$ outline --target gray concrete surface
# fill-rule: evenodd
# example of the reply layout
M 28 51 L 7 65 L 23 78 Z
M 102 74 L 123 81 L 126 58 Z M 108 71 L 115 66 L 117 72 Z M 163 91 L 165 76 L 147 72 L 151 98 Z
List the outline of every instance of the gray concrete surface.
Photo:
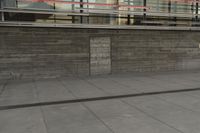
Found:
M 106 100 L 92 101 L 76 103 L 60 104 L 22 108 L 19 108 L 0 110 L 0 133 L 67 133 L 118 133 L 190 133 L 199 133 L 200 129 L 200 90 L 195 91 L 171 93 L 165 94 L 151 95 L 136 97 L 110 99 Z M 102 76 L 79 78 L 62 78 L 41 80 L 9 81 L 8 82 L 0 96 L 0 107 L 4 106 L 42 102 L 47 102 L 58 101 L 81 98 L 88 98 L 106 96 L 110 96 L 136 93 L 162 91 L 171 90 L 200 88 L 200 74 L 199 70 L 194 72 L 187 72 L 159 73 L 133 74 Z M 0 82 L 2 86 L 5 82 Z
M 59 28 L 10 27 L 0 27 L 0 79 L 21 79 L 44 78 L 74 76 L 111 73 L 111 74 L 130 72 L 150 72 L 173 71 L 200 70 L 200 50 L 199 46 L 200 40 L 200 32 L 195 31 L 169 30 L 153 30 L 149 29 L 143 30 L 135 29 L 137 30 L 126 29 L 122 30 L 118 29 L 81 29 Z
M 131 74 L 109 75 L 105 76 L 83 77 L 85 78 L 79 77 L 71 77 L 50 79 L 32 80 L 8 80 L 5 86 L 5 81 L 1 82 L 1 86 L 0 105 L 6 105 L 27 104 L 41 102 L 47 102 L 67 100 L 71 100 L 79 98 L 91 98 L 109 96 L 122 95 L 151 92 L 164 91 L 172 90 L 189 89 L 200 88 L 200 71 L 195 71 L 191 72 L 187 72 L 161 73 Z
M 2 111 L 0 113 L 0 132 L 3 133 L 14 133 L 12 132 L 19 133 L 47 133 L 47 130 L 45 125 L 44 118 L 40 109 L 38 108 L 29 108 L 27 109 L 12 110 Z

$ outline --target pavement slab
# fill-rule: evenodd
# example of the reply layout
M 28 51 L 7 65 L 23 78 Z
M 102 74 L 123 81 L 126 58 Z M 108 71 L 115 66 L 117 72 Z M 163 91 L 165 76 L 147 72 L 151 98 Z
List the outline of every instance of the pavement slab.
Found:
M 45 79 L 47 80 L 43 80 L 37 81 L 35 82 L 36 86 L 37 95 L 40 102 L 56 101 L 63 100 L 75 99 L 75 98 L 61 83 L 56 79 Z
M 4 89 L 4 90 L 0 96 L 0 105 L 11 105 L 20 104 L 33 103 L 38 102 L 37 96 L 36 93 L 34 86 L 34 83 L 31 81 L 13 81 L 6 85 Z
M 82 79 L 75 79 L 63 78 L 65 79 L 60 79 L 60 81 L 66 89 L 68 89 L 72 94 L 78 98 L 87 98 L 98 97 L 106 96 L 110 95 L 108 94 L 102 90 L 91 84 Z
M 128 87 L 132 88 L 138 92 L 140 93 L 147 92 L 159 91 L 166 90 L 164 88 L 154 84 L 147 82 L 141 81 L 141 77 L 139 79 L 139 77 L 129 76 L 130 77 L 126 77 L 118 78 L 120 77 L 116 78 L 113 78 L 114 81 L 118 82 L 118 83 Z M 146 78 L 144 77 L 142 77 L 142 78 Z
M 85 104 L 108 126 L 115 132 L 113 133 L 148 133 L 146 132 L 151 133 L 180 133 L 179 131 L 164 124 L 148 116 L 142 112 L 138 110 L 119 100 L 109 100 L 107 101 L 90 102 Z
M 46 124 L 48 129 L 48 133 L 112 133 L 112 131 L 108 128 L 98 119 L 86 108 L 83 105 L 79 104 L 71 104 L 69 105 L 58 105 L 54 106 L 42 107 L 44 112 L 44 115 L 46 120 Z
M 180 106 L 178 106 L 175 104 L 174 104 L 153 96 L 144 96 L 146 97 L 131 98 L 125 99 L 125 103 L 126 102 L 134 107 L 138 108 L 139 109 L 149 115 L 163 122 L 180 131 L 184 133 L 199 133 L 200 129 L 200 116 L 198 112 L 196 112 L 192 111 Z
M 42 114 L 39 108 L 26 108 L 28 109 L 24 109 L 10 110 L 0 111 L 0 133 L 48 133 L 46 129 L 46 128 Z
M 126 86 L 124 86 L 124 85 L 117 82 L 109 79 L 110 78 L 94 78 L 96 79 L 91 78 L 89 79 L 87 79 L 87 81 L 99 88 L 100 88 L 105 92 L 111 95 L 119 95 L 128 94 L 137 93 L 138 91 L 137 89 L 132 87 Z
M 157 95 L 156 97 L 159 97 L 161 99 L 165 100 L 165 101 L 181 107 L 197 113 L 200 112 L 200 96 L 199 98 L 191 95 L 194 94 L 196 95 L 197 93 L 200 94 L 200 91 L 194 91 L 192 92 L 184 92 L 180 93 L 168 94 Z

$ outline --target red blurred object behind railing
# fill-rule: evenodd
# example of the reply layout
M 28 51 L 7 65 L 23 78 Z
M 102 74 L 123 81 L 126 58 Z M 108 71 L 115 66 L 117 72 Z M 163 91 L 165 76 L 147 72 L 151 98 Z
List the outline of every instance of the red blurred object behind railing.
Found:
M 81 5 L 87 5 L 100 6 L 115 7 L 115 8 L 124 7 L 128 8 L 143 9 L 149 9 L 148 7 L 142 6 L 127 5 L 110 4 L 101 3 L 97 3 L 83 2 L 75 2 L 69 1 L 55 0 L 17 0 L 20 2 L 43 2 L 50 3 L 48 2 L 53 3 L 61 3 L 66 4 Z

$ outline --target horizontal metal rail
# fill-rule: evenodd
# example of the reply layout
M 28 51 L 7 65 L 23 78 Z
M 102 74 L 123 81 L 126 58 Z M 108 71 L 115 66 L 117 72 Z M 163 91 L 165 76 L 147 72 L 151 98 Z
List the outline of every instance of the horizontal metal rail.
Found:
M 67 15 L 78 16 L 89 16 L 89 14 L 85 13 L 71 12 L 57 11 L 52 11 L 38 10 L 34 10 L 20 9 L 14 8 L 16 9 L 0 9 L 0 12 L 4 12 L 15 13 L 29 13 L 36 14 L 40 14 L 49 15 L 47 14 L 54 15 L 64 15 L 69 16 Z
M 86 11 L 93 12 L 91 11 L 96 11 L 96 13 L 103 13 L 101 12 L 105 13 L 105 12 L 110 14 L 115 13 L 121 14 L 136 15 L 144 15 L 144 13 L 147 15 L 153 16 L 157 16 L 172 17 L 191 17 L 189 18 L 196 16 L 200 16 L 200 14 L 184 13 L 172 13 L 158 12 L 142 11 L 136 11 L 120 10 L 116 10 L 102 9 L 86 8 L 76 8 L 82 10 L 88 12 Z
M 44 27 L 61 28 L 75 28 L 92 29 L 127 29 L 132 30 L 130 29 L 141 30 L 139 29 L 146 30 L 175 30 L 192 31 L 200 31 L 200 27 L 181 26 L 177 27 L 171 26 L 148 26 L 130 25 L 111 25 L 89 24 L 62 24 L 48 23 L 30 22 L 21 22 L 15 21 L 9 22 L 3 21 L 5 22 L 0 22 L 0 26 L 4 26 L 25 27 Z
M 141 21 L 141 23 L 146 24 L 155 24 L 168 25 L 174 24 L 179 25 L 200 25 L 200 22 L 196 22 L 186 21 L 180 21 L 176 22 L 170 21 L 143 21 L 145 20 Z
M 91 14 L 100 14 L 117 15 L 142 15 L 146 14 L 147 16 L 170 17 L 175 17 L 192 18 L 196 16 L 200 16 L 200 14 L 195 14 L 177 13 L 169 13 L 155 12 L 151 12 L 145 11 L 147 12 L 141 11 L 134 11 L 116 10 L 96 9 L 84 8 L 80 8 L 73 11 L 66 11 L 46 10 L 39 10 L 29 9 L 11 8 L 3 8 L 5 9 L 0 9 L 0 12 L 20 13 L 26 13 L 39 14 L 43 14 L 60 15 L 77 16 L 89 16 Z M 81 13 L 80 14 L 80 10 L 85 11 Z

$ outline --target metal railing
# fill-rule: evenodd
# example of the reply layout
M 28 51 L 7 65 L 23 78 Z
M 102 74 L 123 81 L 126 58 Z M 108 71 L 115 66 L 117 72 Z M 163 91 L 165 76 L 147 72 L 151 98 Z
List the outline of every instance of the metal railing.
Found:
M 104 7 L 104 6 L 113 7 L 115 8 L 110 9 L 104 9 L 94 8 L 86 7 L 88 8 L 80 7 L 75 8 L 72 10 L 66 10 L 66 11 L 51 9 L 47 9 L 27 8 L 7 7 L 3 7 L 2 5 L 3 5 L 2 1 L 0 1 L 0 7 L 1 19 L 0 23 L 5 24 L 10 21 L 8 20 L 10 19 L 6 19 L 5 14 L 13 13 L 16 14 L 25 14 L 46 15 L 52 15 L 57 16 L 55 15 L 67 16 L 71 16 L 88 17 L 88 18 L 92 16 L 93 18 L 96 14 L 97 17 L 101 15 L 106 15 L 112 17 L 114 17 L 120 19 L 122 15 L 123 16 L 127 16 L 127 20 L 128 19 L 131 19 L 136 20 L 136 18 L 140 18 L 140 24 L 143 25 L 185 25 L 192 26 L 194 25 L 199 27 L 200 23 L 198 19 L 200 15 L 197 11 L 195 13 L 195 11 L 188 13 L 183 13 L 163 12 L 159 12 L 151 11 L 151 7 L 145 6 L 124 5 L 114 4 L 93 3 L 87 2 L 74 2 L 58 0 L 43 0 L 43 2 L 58 2 L 73 5 L 79 4 L 78 5 L 97 6 Z M 187 21 L 182 21 L 178 22 L 176 18 L 187 18 Z M 21 1 L 34 2 L 38 2 L 38 0 L 19 0 Z M 165 18 L 165 21 L 156 20 L 156 18 Z M 120 7 L 125 7 L 127 10 L 121 10 Z M 128 10 L 129 9 L 141 9 L 140 11 L 136 10 Z M 171 21 L 171 18 L 174 18 L 174 21 Z M 12 21 L 13 24 L 13 22 L 17 23 L 17 21 Z M 149 21 L 147 18 L 151 18 Z M 155 18 L 152 22 L 152 18 Z M 169 18 L 169 21 L 167 21 L 167 18 Z M 23 21 L 20 22 L 24 23 Z M 198 1 L 195 2 L 198 3 Z M 144 18 L 145 15 L 145 20 Z M 30 22 L 33 23 L 35 22 Z M 129 18 L 128 17 L 129 14 Z
M 145 13 L 146 15 L 153 16 L 173 17 L 187 17 L 192 18 L 196 16 L 200 17 L 200 14 L 188 13 L 176 13 L 160 12 L 142 11 L 136 11 L 118 10 L 104 9 L 86 8 L 76 8 L 76 10 L 61 11 L 57 11 L 48 9 L 49 10 L 44 9 L 40 9 L 26 8 L 19 8 L 7 7 L 3 7 L 5 8 L 1 8 L 0 11 L 2 13 L 15 13 L 38 14 L 44 14 L 59 15 L 82 16 L 88 16 L 91 14 L 100 14 L 117 15 L 142 15 Z M 81 13 L 80 11 L 85 11 Z

